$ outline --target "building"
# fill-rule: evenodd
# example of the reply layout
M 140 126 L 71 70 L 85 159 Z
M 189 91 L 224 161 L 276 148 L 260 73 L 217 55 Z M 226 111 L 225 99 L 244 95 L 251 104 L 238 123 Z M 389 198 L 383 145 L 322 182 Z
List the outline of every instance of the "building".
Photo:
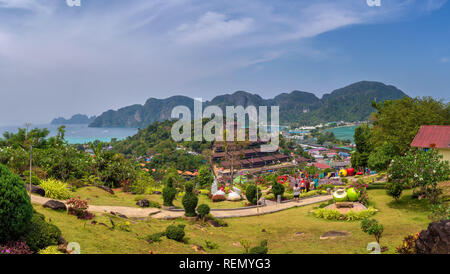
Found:
M 424 125 L 420 127 L 420 128 L 417 134 L 411 144 L 412 147 L 429 148 L 433 147 L 438 149 L 439 154 L 443 155 L 443 159 L 450 162 L 450 126 L 428 125 Z

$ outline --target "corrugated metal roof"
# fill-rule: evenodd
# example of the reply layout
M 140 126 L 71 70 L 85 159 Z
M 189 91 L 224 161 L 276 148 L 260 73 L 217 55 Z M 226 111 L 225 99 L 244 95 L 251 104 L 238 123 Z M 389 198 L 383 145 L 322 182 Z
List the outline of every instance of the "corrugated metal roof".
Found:
M 422 147 L 427 148 L 431 147 L 442 148 L 450 148 L 450 126 L 426 125 L 420 127 L 419 131 L 412 142 L 410 146 L 417 147 Z

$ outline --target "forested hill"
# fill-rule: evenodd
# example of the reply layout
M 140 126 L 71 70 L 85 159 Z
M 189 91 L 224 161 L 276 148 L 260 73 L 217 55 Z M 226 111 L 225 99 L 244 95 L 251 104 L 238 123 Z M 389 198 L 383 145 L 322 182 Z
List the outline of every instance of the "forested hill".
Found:
M 408 95 L 395 87 L 378 82 L 361 81 L 324 95 L 321 100 L 312 93 L 301 91 L 293 91 L 289 93 L 283 93 L 271 99 L 265 99 L 258 95 L 242 91 L 238 91 L 232 94 L 220 95 L 204 103 L 204 107 L 211 105 L 217 105 L 223 109 L 227 106 L 236 106 L 241 105 L 245 107 L 250 105 L 259 106 L 280 106 L 280 120 L 282 124 L 310 125 L 323 122 L 340 121 L 356 121 L 365 120 L 374 110 L 371 105 L 372 101 L 382 102 L 387 100 L 398 99 Z M 173 106 L 184 105 L 193 111 L 193 99 L 185 96 L 175 96 L 164 99 L 149 98 L 144 105 L 134 105 L 115 110 L 106 111 L 91 123 L 89 127 L 145 127 L 156 121 L 161 121 L 169 119 Z

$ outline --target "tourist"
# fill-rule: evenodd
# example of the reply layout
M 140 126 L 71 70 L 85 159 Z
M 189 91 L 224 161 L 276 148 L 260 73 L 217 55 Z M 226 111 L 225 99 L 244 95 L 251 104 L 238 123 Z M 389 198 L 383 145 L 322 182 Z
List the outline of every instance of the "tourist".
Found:
M 302 179 L 300 187 L 301 193 L 304 193 L 306 186 L 305 181 L 306 180 Z
M 310 184 L 310 180 L 309 178 L 306 182 L 305 186 L 306 188 L 306 192 L 309 192 L 310 191 L 310 187 L 311 183 Z
M 295 201 L 299 201 L 300 190 L 300 186 L 299 188 L 298 183 L 295 183 L 295 185 L 293 189 L 294 193 L 294 199 Z

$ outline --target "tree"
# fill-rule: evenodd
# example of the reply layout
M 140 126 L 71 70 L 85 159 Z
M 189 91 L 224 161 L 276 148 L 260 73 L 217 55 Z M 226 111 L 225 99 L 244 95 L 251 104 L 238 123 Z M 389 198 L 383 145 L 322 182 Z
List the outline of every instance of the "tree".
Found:
M 199 184 L 199 185 L 200 188 L 204 188 L 211 185 L 213 183 L 214 179 L 214 178 L 209 170 L 207 166 L 203 166 L 199 169 L 198 176 L 197 180 Z
M 175 198 L 176 194 L 176 190 L 173 185 L 173 181 L 174 181 L 173 177 L 169 176 L 166 181 L 166 185 L 163 189 L 162 195 L 163 197 L 163 202 L 164 206 L 173 206 L 173 201 Z
M 15 240 L 25 232 L 29 225 L 33 214 L 33 210 L 31 205 L 30 198 L 26 192 L 25 185 L 20 177 L 14 174 L 4 165 L 0 165 L 0 239 L 0 243 Z
M 368 163 L 369 156 L 372 150 L 372 147 L 370 142 L 371 130 L 368 124 L 363 124 L 355 129 L 354 138 L 356 146 L 356 151 L 352 155 L 351 160 L 352 166 L 356 168 L 360 167 L 364 168 L 367 167 Z
M 377 171 L 378 172 L 386 170 L 391 161 L 396 154 L 395 148 L 391 143 L 385 142 L 381 147 L 377 147 L 370 155 L 368 159 L 368 166 L 372 169 Z
M 415 188 L 417 187 L 422 190 L 429 201 L 434 204 L 438 202 L 439 195 L 441 191 L 438 187 L 438 183 L 448 179 L 450 173 L 449 162 L 442 160 L 443 156 L 438 154 L 437 150 L 432 148 L 427 150 L 413 148 L 403 156 L 398 156 L 393 159 L 388 171 L 390 181 L 406 186 L 408 185 Z
M 403 97 L 402 99 L 389 101 L 382 103 L 372 103 L 377 112 L 372 114 L 373 125 L 371 137 L 371 142 L 375 147 L 380 146 L 387 142 L 393 145 L 397 155 L 406 153 L 409 149 L 411 143 L 418 131 L 421 125 L 446 125 L 450 124 L 450 103 L 444 103 L 441 101 L 437 101 L 430 97 L 417 98 Z
M 185 215 L 188 217 L 193 217 L 197 216 L 196 209 L 198 202 L 198 198 L 193 192 L 194 185 L 190 182 L 185 183 L 185 195 L 183 196 L 182 203 L 185 210 Z
M 370 235 L 374 235 L 375 238 L 378 243 L 380 243 L 380 241 L 384 228 L 382 224 L 379 224 L 377 220 L 373 219 L 364 219 L 361 223 L 361 227 L 362 231 Z

